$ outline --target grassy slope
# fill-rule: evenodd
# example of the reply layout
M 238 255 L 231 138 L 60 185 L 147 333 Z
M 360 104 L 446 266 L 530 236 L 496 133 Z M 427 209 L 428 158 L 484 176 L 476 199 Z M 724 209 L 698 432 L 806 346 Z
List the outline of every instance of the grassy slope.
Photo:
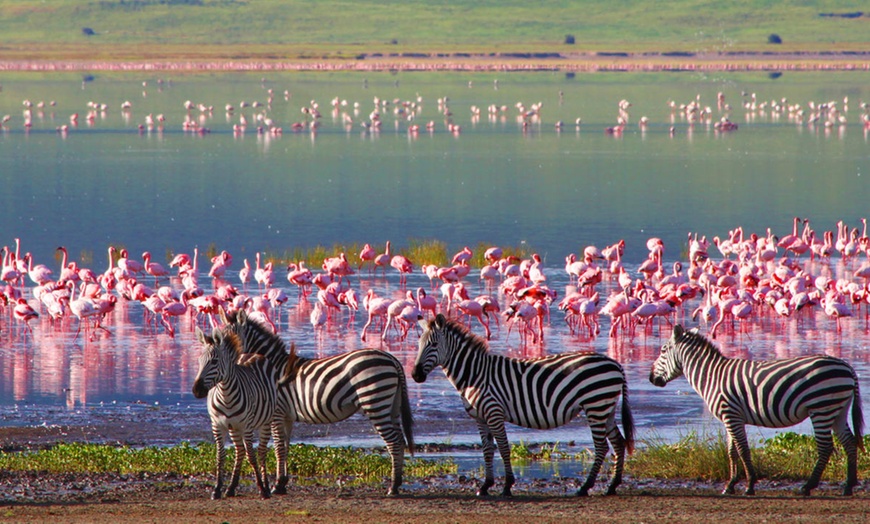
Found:
M 197 0 L 0 0 L 0 58 L 65 58 L 125 59 L 138 57 L 201 58 L 337 57 L 376 52 L 500 52 L 669 51 L 707 52 L 730 51 L 818 51 L 833 50 L 870 51 L 870 13 L 858 19 L 820 17 L 819 12 L 851 12 L 865 9 L 866 2 L 785 0 L 718 2 L 699 0 L 660 2 L 653 0 L 589 1 L 461 0 L 434 3 L 428 0 L 325 0 L 201 0 L 199 5 L 183 5 Z M 776 47 L 766 43 L 770 33 L 781 35 L 784 44 Z M 92 27 L 98 34 L 89 38 L 82 34 L 82 27 Z M 577 37 L 574 47 L 563 44 L 567 33 Z

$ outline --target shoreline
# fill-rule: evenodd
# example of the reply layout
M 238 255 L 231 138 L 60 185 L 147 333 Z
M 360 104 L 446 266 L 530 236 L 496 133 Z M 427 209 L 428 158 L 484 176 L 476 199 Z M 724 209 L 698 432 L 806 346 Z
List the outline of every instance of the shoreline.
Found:
M 515 72 L 528 71 L 599 72 L 684 72 L 689 71 L 730 72 L 785 71 L 870 71 L 870 52 L 858 51 L 826 52 L 742 52 L 707 54 L 685 53 L 600 53 L 578 54 L 546 53 L 493 53 L 485 54 L 455 53 L 379 53 L 363 54 L 353 58 L 298 58 L 285 60 L 274 58 L 238 58 L 186 59 L 182 57 L 169 59 L 112 59 L 98 60 L 77 58 L 57 59 L 0 59 L 0 71 L 33 72 L 74 72 L 97 71 L 141 72 L 162 71 L 200 72 L 220 71 L 255 72 L 261 71 L 312 72 L 322 71 L 331 72 L 353 71 L 370 72 Z

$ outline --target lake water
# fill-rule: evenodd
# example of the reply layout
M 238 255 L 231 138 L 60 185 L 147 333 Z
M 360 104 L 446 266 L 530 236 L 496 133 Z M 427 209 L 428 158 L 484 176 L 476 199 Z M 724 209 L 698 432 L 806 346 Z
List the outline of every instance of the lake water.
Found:
M 591 244 L 603 247 L 624 238 L 626 267 L 635 270 L 647 254 L 646 239 L 655 235 L 665 242 L 665 264 L 686 259 L 687 233 L 722 237 L 738 225 L 764 236 L 768 227 L 781 236 L 791 232 L 793 216 L 807 217 L 816 231 L 833 230 L 838 219 L 856 228 L 869 209 L 870 143 L 861 122 L 861 103 L 870 99 L 870 74 L 859 72 L 839 74 L 737 74 L 712 77 L 687 73 L 566 75 L 562 73 L 498 74 L 245 74 L 155 76 L 99 74 L 84 81 L 81 75 L 13 74 L 0 78 L 0 114 L 11 115 L 0 131 L 0 174 L 4 182 L 0 212 L 1 246 L 20 238 L 22 250 L 58 273 L 57 247 L 63 245 L 81 265 L 104 271 L 108 245 L 126 246 L 135 257 L 147 249 L 164 265 L 172 254 L 200 249 L 201 286 L 208 288 L 206 251 L 226 250 L 235 255 L 231 283 L 244 259 L 261 252 L 279 256 L 295 248 L 370 243 L 380 251 L 388 239 L 397 250 L 418 239 L 442 239 L 451 254 L 465 245 L 524 246 L 543 255 L 549 285 L 564 297 L 569 281 L 563 269 L 565 256 Z M 208 438 L 206 407 L 190 393 L 199 353 L 189 321 L 181 321 L 176 338 L 144 322 L 141 304 L 121 301 L 102 333 L 73 340 L 77 319 L 53 326 L 44 314 L 27 335 L 7 314 L 0 326 L 0 426 L 115 423 L 158 427 L 154 442 Z M 591 341 L 570 334 L 555 307 L 542 344 L 525 346 L 503 326 L 494 330 L 492 350 L 518 356 L 580 350 L 603 351 L 626 365 L 639 438 L 674 438 L 693 430 L 720 430 L 684 380 L 658 390 L 647 382 L 649 367 L 665 337 L 658 330 L 609 340 L 609 320 L 602 318 L 602 335 Z M 746 333 L 720 338 L 724 351 L 754 358 L 773 358 L 822 352 L 848 359 L 859 371 L 866 407 L 870 383 L 868 325 L 863 308 L 839 330 L 820 310 L 780 324 L 768 316 L 756 320 Z M 275 283 L 291 296 L 277 321 L 283 337 L 295 341 L 303 354 L 322 355 L 364 347 L 358 336 L 366 315 L 346 316 L 317 336 L 307 321 L 311 303 L 300 299 L 281 268 Z M 479 439 L 451 385 L 436 371 L 426 384 L 409 386 L 423 441 L 474 443 Z M 835 102 L 847 123 L 806 125 L 770 108 L 785 99 L 785 105 Z M 589 430 L 580 422 L 548 433 L 510 428 L 512 440 L 590 443 Z M 380 444 L 363 423 L 363 437 L 340 431 L 300 429 L 299 438 L 330 444 Z M 377 278 L 365 272 L 352 280 L 356 290 L 401 297 L 397 273 Z M 690 124 L 669 102 L 711 107 L 711 122 Z M 410 369 L 417 349 L 414 333 L 408 341 L 385 343 Z M 301 110 L 316 102 L 322 115 L 316 130 L 293 131 L 291 125 L 309 119 Z M 835 256 L 830 266 L 807 266 L 815 274 L 851 277 L 852 269 Z M 214 107 L 209 113 L 191 109 L 190 119 L 211 132 L 203 134 L 183 129 L 186 101 Z M 616 124 L 622 99 L 631 103 L 621 137 L 603 131 Z M 283 127 L 283 135 L 258 134 L 257 113 Z M 363 128 L 377 100 L 383 100 L 380 131 Z M 740 129 L 721 133 L 711 124 L 727 115 Z M 539 119 L 518 120 L 518 103 L 527 111 L 539 103 Z M 429 287 L 429 280 L 417 271 L 407 287 Z M 684 306 L 679 320 L 687 323 L 697 301 Z M 108 105 L 88 120 L 89 102 Z M 732 108 L 729 113 L 716 106 L 719 91 Z M 244 133 L 233 132 L 242 114 L 249 121 Z M 146 114 L 166 121 L 147 127 Z M 745 110 L 754 93 L 759 110 Z M 447 121 L 461 127 L 459 134 L 447 131 Z M 24 100 L 32 101 L 27 129 Z M 490 117 L 488 106 L 507 107 Z M 475 278 L 468 281 L 474 293 L 481 291 Z M 645 129 L 637 125 L 643 115 L 651 121 Z M 161 427 L 177 428 L 161 439 Z M 437 101 L 446 98 L 449 117 Z

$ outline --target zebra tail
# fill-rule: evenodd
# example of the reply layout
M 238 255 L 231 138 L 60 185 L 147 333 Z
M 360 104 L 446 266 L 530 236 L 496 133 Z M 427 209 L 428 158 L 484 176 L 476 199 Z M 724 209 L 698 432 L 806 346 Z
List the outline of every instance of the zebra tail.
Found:
M 861 402 L 861 398 L 858 383 L 856 376 L 855 387 L 853 394 L 852 411 L 852 422 L 854 434 L 857 441 L 857 446 L 859 450 L 864 451 L 863 436 L 862 437 L 864 423 Z
M 407 447 L 411 456 L 415 454 L 415 446 L 413 434 L 413 429 L 414 423 L 409 400 L 406 375 L 400 364 L 398 364 L 398 371 L 400 378 L 400 409 L 401 413 L 402 427 Z
M 622 398 L 621 417 L 624 435 L 626 450 L 630 456 L 633 452 L 635 447 L 635 427 L 629 403 L 628 390 L 627 382 L 624 381 L 622 389 Z

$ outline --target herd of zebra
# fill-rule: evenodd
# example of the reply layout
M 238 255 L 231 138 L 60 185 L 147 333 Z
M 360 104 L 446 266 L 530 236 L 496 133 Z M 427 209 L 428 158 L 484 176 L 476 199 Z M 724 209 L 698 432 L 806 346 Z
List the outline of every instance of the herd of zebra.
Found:
M 324 358 L 304 358 L 275 334 L 241 310 L 224 316 L 224 325 L 207 335 L 197 328 L 197 336 L 204 349 L 192 391 L 197 398 L 206 398 L 217 451 L 217 480 L 211 498 L 223 497 L 224 442 L 228 433 L 236 449 L 235 460 L 226 496 L 235 496 L 244 457 L 251 463 L 261 497 L 287 493 L 287 447 L 294 422 L 321 424 L 338 422 L 362 411 L 385 442 L 392 461 L 392 476 L 388 495 L 397 496 L 402 482 L 405 450 L 414 452 L 413 419 L 408 397 L 407 380 L 401 364 L 391 353 L 377 349 L 362 349 Z M 496 447 L 504 463 L 505 478 L 502 496 L 509 497 L 514 480 L 505 422 L 539 430 L 565 425 L 583 411 L 591 429 L 594 446 L 594 462 L 577 495 L 585 496 L 593 486 L 608 451 L 612 445 L 616 463 L 606 494 L 614 494 L 622 479 L 625 453 L 634 450 L 635 432 L 625 375 L 619 362 L 595 352 L 573 352 L 532 359 L 515 359 L 489 352 L 487 341 L 456 321 L 438 315 L 432 320 L 420 322 L 423 329 L 412 378 L 422 383 L 433 369 L 440 366 L 462 397 L 466 411 L 478 424 L 485 461 L 485 477 L 477 496 L 485 496 L 494 484 L 493 461 Z M 800 492 L 807 496 L 817 485 L 833 449 L 832 431 L 846 450 L 847 478 L 842 493 L 849 496 L 857 482 L 857 452 L 862 446 L 863 416 L 856 372 L 846 361 L 828 356 L 812 356 L 781 360 L 757 361 L 727 358 L 699 332 L 676 325 L 653 365 L 649 378 L 656 387 L 684 375 L 709 408 L 726 426 L 731 477 L 723 493 L 734 494 L 741 462 L 748 480 L 747 494 L 753 494 L 757 477 L 751 461 L 744 425 L 787 427 L 811 418 L 818 450 L 817 464 Z M 277 457 L 277 477 L 271 491 L 265 465 L 270 437 Z M 621 396 L 621 432 L 616 422 L 617 406 Z M 255 433 L 260 441 L 254 450 Z

